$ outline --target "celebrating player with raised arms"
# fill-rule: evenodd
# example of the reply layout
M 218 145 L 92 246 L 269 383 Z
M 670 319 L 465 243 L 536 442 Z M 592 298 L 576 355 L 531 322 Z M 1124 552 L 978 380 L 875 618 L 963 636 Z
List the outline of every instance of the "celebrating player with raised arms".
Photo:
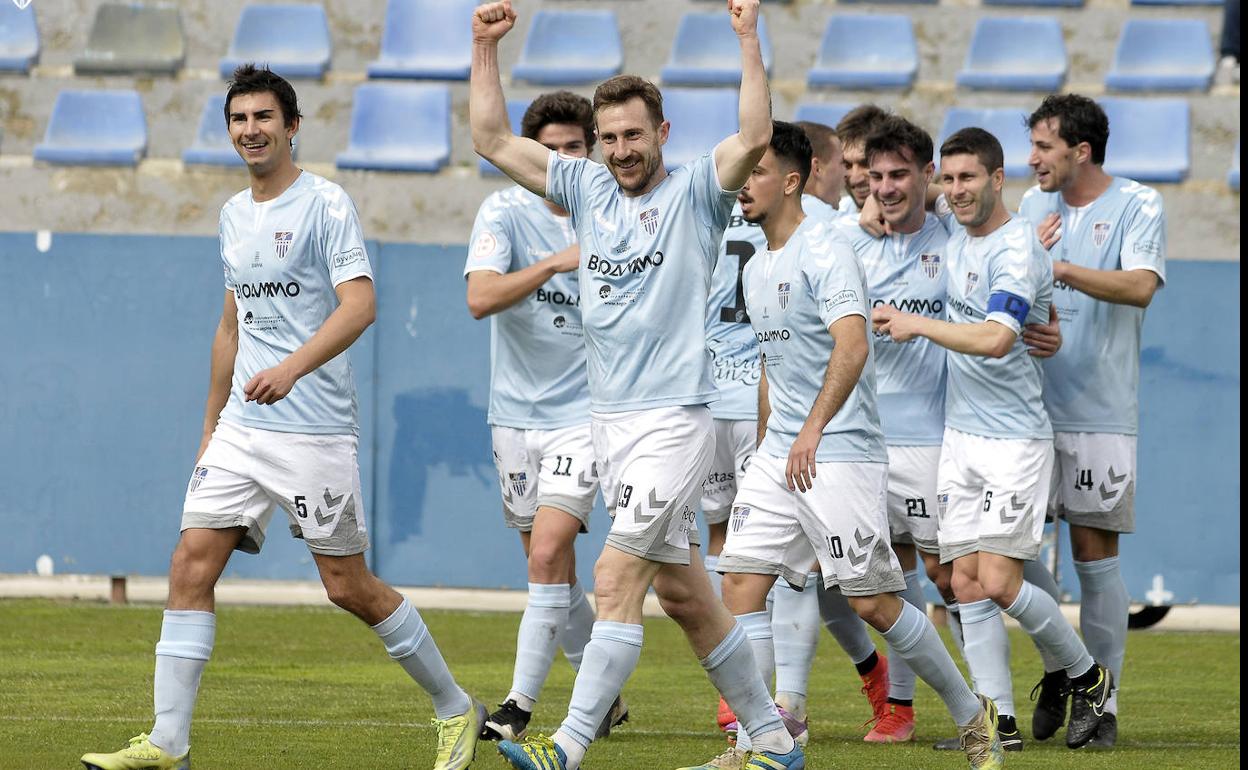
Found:
M 614 522 L 594 571 L 598 618 L 583 656 L 566 719 L 553 737 L 500 742 L 500 752 L 517 769 L 578 768 L 598 726 L 640 658 L 642 602 L 652 584 L 665 610 L 679 623 L 717 688 L 737 714 L 756 747 L 751 768 L 803 768 L 803 753 L 789 734 L 757 670 L 743 631 L 715 596 L 700 560 L 695 510 L 714 450 L 709 402 L 717 396 L 705 339 L 705 315 L 712 271 L 733 198 L 766 148 L 771 128 L 769 99 L 757 32 L 758 0 L 731 0 L 729 16 L 740 41 L 743 65 L 739 130 L 701 158 L 668 174 L 661 153 L 669 131 L 658 89 L 638 77 L 618 76 L 597 87 L 594 97 L 594 118 L 605 164 L 564 156 L 509 131 L 498 65 L 498 43 L 517 19 L 509 1 L 480 5 L 474 16 L 470 112 L 474 148 L 518 183 L 569 212 L 581 249 L 579 286 L 588 360 L 593 441 L 604 492 Z
M 520 624 L 512 687 L 500 707 L 488 717 L 482 738 L 516 740 L 523 737 L 557 649 L 561 647 L 574 668 L 578 667 L 596 616 L 576 578 L 574 542 L 578 532 L 587 531 L 598 483 L 589 426 L 589 394 L 576 272 L 580 254 L 568 212 L 518 185 L 491 194 L 482 205 L 472 232 L 465 270 L 468 306 L 474 317 L 491 316 L 491 392 L 488 418 L 507 525 L 518 530 L 528 563 L 529 599 Z M 586 98 L 564 91 L 540 95 L 524 112 L 521 134 L 569 157 L 587 157 L 594 143 L 592 106 Z M 618 699 L 597 733 L 601 736 L 627 717 L 627 710 Z

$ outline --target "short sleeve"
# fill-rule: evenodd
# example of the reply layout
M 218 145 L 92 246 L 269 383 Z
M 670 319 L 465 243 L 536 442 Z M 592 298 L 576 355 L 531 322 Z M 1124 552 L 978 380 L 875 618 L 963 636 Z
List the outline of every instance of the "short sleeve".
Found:
M 229 261 L 226 255 L 227 245 L 227 229 L 224 211 L 222 211 L 219 221 L 219 245 L 224 277 L 224 286 L 226 290 L 233 291 L 236 285 L 236 281 Z
M 575 221 L 582 210 L 585 197 L 586 185 L 596 168 L 605 171 L 604 167 L 585 158 L 570 158 L 551 150 L 549 156 L 547 173 L 546 194 L 547 199 L 569 212 Z
M 933 212 L 947 233 L 952 233 L 954 228 L 958 224 L 946 197 L 942 192 L 937 198 L 933 207 Z
M 713 153 L 709 153 L 690 163 L 692 202 L 701 221 L 711 228 L 721 230 L 727 227 L 738 190 L 728 191 L 722 189 L 714 159 Z
M 850 315 L 859 315 L 866 319 L 870 318 L 864 271 L 852 248 L 843 236 L 822 228 L 808 234 L 808 251 L 802 268 L 806 281 L 817 304 L 820 318 L 825 327 L 829 327 L 838 320 Z
M 990 256 L 988 293 L 989 297 L 988 310 L 985 319 L 999 322 L 1017 333 L 1021 332 L 1022 324 L 1021 318 L 1025 319 L 1037 298 L 1036 277 L 1031 274 L 1034 261 L 1033 249 L 1039 247 L 1029 221 L 1020 219 L 1009 225 L 1010 231 L 1003 234 L 995 252 Z
M 1149 269 L 1158 275 L 1160 287 L 1165 281 L 1166 226 L 1163 204 L 1160 194 L 1150 188 L 1142 186 L 1137 193 L 1138 201 L 1126 226 L 1120 254 L 1120 262 L 1123 270 Z
M 323 213 L 323 252 L 333 287 L 360 276 L 372 277 L 371 264 L 365 247 L 362 229 L 354 203 L 344 194 L 339 205 L 326 204 Z
M 510 271 L 512 259 L 512 247 L 505 209 L 498 205 L 496 194 L 487 199 L 478 212 L 469 242 L 469 249 L 464 271 L 465 276 L 472 272 L 484 270 L 505 274 Z

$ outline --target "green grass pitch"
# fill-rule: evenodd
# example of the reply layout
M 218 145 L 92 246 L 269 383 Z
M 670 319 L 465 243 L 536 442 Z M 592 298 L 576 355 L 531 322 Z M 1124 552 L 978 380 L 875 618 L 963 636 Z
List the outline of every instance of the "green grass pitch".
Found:
M 215 654 L 204 676 L 192 737 L 194 767 L 203 770 L 305 768 L 376 770 L 431 766 L 434 738 L 429 700 L 386 656 L 378 639 L 359 622 L 336 609 L 225 607 L 219 613 Z M 153 653 L 161 618 L 159 607 L 0 600 L 0 769 L 47 770 L 75 768 L 82 752 L 120 749 L 129 737 L 150 727 Z M 1239 634 L 1132 632 L 1129 641 L 1118 750 L 1098 753 L 1068 751 L 1059 736 L 1043 745 L 1029 740 L 1024 752 L 1007 756 L 1010 768 L 1234 768 L 1240 766 Z M 641 664 L 625 688 L 632 721 L 592 747 L 583 766 L 588 770 L 663 770 L 706 761 L 724 746 L 714 727 L 715 693 L 673 622 L 647 619 Z M 952 733 L 952 722 L 932 692 L 919 684 L 917 743 L 904 746 L 872 746 L 861 742 L 868 710 L 855 673 L 833 641 L 824 634 L 810 682 L 811 744 L 807 752 L 809 770 L 965 768 L 961 754 L 932 752 L 929 744 Z M 518 614 L 427 612 L 426 619 L 460 683 L 492 707 L 509 687 Z M 1031 706 L 1027 696 L 1039 673 L 1038 657 L 1028 640 L 1016 632 L 1011 635 L 1016 700 L 1025 737 L 1029 737 Z M 553 733 L 565 711 L 573 680 L 570 666 L 557 660 L 532 727 Z M 481 743 L 473 768 L 505 768 L 492 743 Z

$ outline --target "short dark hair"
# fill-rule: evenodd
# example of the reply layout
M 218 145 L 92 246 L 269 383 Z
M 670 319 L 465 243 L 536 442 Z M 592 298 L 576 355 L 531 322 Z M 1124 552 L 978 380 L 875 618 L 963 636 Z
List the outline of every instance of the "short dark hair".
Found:
M 1039 123 L 1053 118 L 1058 121 L 1058 134 L 1071 148 L 1086 141 L 1090 146 L 1093 165 L 1103 165 L 1110 130 L 1108 117 L 1100 106 L 1093 99 L 1077 94 L 1051 94 L 1044 99 L 1039 107 L 1027 118 L 1027 129 L 1033 129 Z
M 908 120 L 898 115 L 891 115 L 878 123 L 868 136 L 865 143 L 865 154 L 868 165 L 874 156 L 891 153 L 915 163 L 921 169 L 933 160 L 933 140 L 925 130 Z
M 833 142 L 837 140 L 838 134 L 834 129 L 824 124 L 810 121 L 797 121 L 793 123 L 804 131 L 811 145 L 813 157 L 818 158 L 822 161 L 826 161 L 831 156 L 833 149 Z
M 1004 154 L 1001 144 L 994 135 L 979 127 L 967 127 L 956 132 L 945 140 L 940 149 L 941 158 L 952 155 L 967 154 L 975 155 L 980 163 L 985 166 L 990 174 L 1004 167 Z
M 803 190 L 810 174 L 813 151 L 810 141 L 805 132 L 796 124 L 773 120 L 770 147 L 777 158 L 792 165 L 799 174 L 800 178 L 799 193 Z
M 521 135 L 534 140 L 545 126 L 553 124 L 566 124 L 580 126 L 584 132 L 587 149 L 591 150 L 595 142 L 593 109 L 588 99 L 568 91 L 564 90 L 539 95 L 527 108 L 521 121 Z
M 644 103 L 655 125 L 659 125 L 664 121 L 661 92 L 653 83 L 635 75 L 619 75 L 606 80 L 597 87 L 594 94 L 592 106 L 594 115 L 606 107 L 625 103 L 634 98 L 640 98 Z
M 854 108 L 843 117 L 836 127 L 836 131 L 844 145 L 851 145 L 865 142 L 867 137 L 878 123 L 887 118 L 890 113 L 877 105 L 868 103 Z
M 267 66 L 259 67 L 250 62 L 241 65 L 235 69 L 229 83 L 225 101 L 224 114 L 228 126 L 230 118 L 230 105 L 235 96 L 257 93 L 272 93 L 277 101 L 282 111 L 284 125 L 288 127 L 297 119 L 303 118 L 298 108 L 296 93 L 288 81 L 275 73 Z

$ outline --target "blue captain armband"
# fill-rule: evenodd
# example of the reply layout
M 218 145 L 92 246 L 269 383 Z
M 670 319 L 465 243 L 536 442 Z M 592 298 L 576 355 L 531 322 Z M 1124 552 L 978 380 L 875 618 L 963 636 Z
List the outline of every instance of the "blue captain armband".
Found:
M 1004 313 L 1014 319 L 1021 327 L 1025 322 L 1030 310 L 1030 303 L 1023 298 L 1009 292 L 995 292 L 989 297 L 987 311 L 989 315 L 999 312 Z

